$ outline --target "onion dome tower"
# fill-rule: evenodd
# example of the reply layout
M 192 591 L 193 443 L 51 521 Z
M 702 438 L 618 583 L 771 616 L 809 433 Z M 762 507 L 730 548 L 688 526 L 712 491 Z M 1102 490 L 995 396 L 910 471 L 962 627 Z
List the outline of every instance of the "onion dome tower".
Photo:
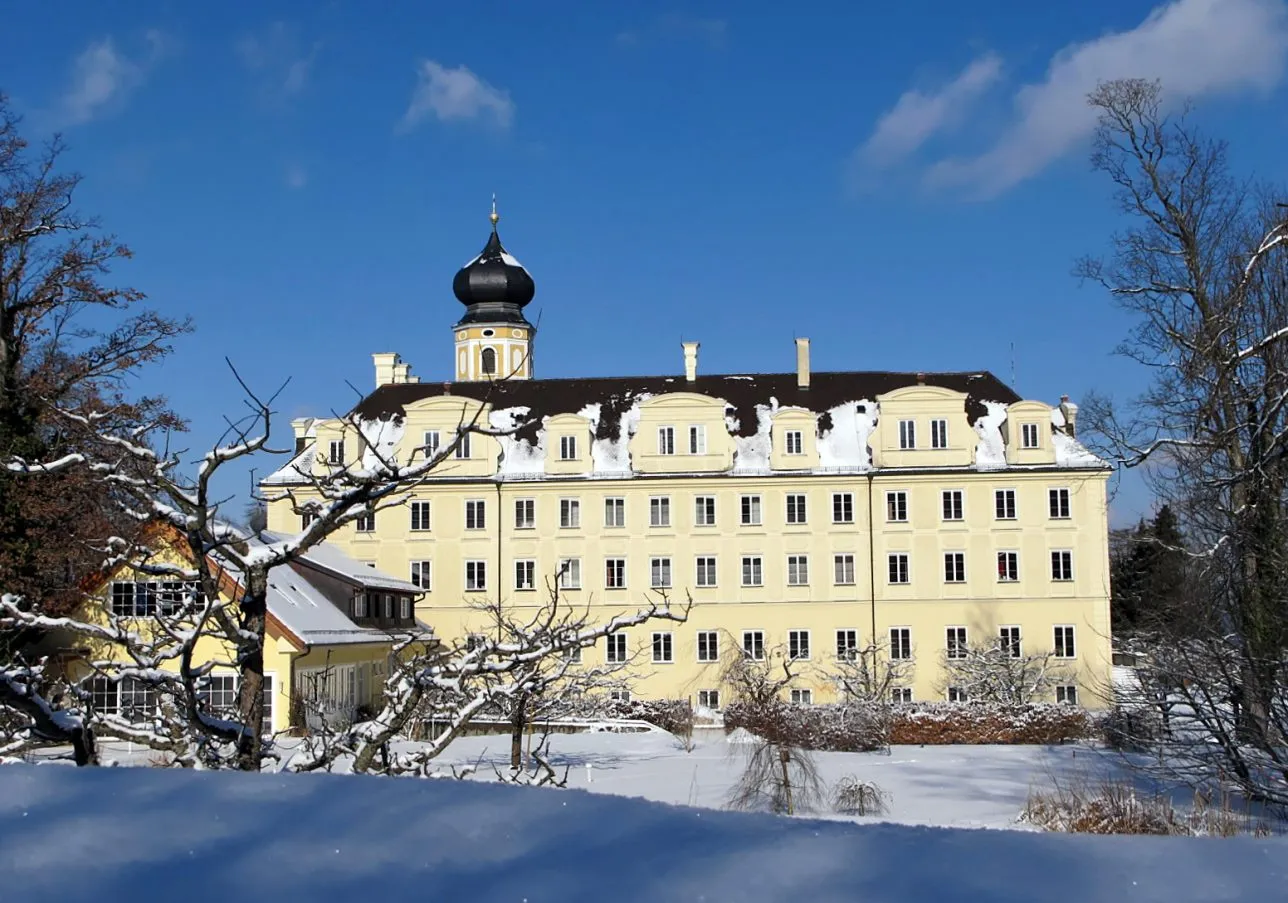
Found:
M 459 270 L 453 281 L 453 293 L 467 309 L 454 328 L 456 353 L 456 380 L 532 379 L 532 349 L 536 329 L 525 317 L 523 309 L 535 295 L 535 284 L 526 269 L 502 247 L 497 230 L 498 217 L 494 195 L 490 217 L 492 231 L 482 252 Z

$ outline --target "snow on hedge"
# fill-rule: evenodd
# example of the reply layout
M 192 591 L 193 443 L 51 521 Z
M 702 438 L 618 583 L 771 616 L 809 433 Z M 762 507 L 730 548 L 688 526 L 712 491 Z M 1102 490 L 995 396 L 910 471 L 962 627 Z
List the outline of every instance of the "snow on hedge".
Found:
M 0 863 L 5 899 L 31 903 L 149 899 L 178 894 L 185 903 L 302 900 L 318 903 L 364 900 L 595 901 L 770 901 L 939 903 L 943 901 L 1132 901 L 1280 900 L 1288 883 L 1288 841 L 1086 836 L 823 821 L 709 811 L 584 792 L 521 788 L 488 783 L 318 775 L 253 775 L 165 770 L 9 766 L 0 768 Z

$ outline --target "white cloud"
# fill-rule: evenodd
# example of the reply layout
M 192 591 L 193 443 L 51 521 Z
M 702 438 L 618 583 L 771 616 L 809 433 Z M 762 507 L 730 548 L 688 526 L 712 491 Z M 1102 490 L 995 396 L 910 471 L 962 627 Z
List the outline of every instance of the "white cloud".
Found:
M 408 107 L 401 121 L 401 129 L 412 128 L 431 115 L 443 121 L 488 119 L 501 128 L 508 128 L 514 116 L 515 106 L 508 93 L 488 84 L 464 65 L 449 69 L 434 60 L 423 60 L 418 69 L 418 82 Z
M 159 31 L 150 30 L 144 35 L 149 51 L 134 59 L 123 54 L 110 36 L 91 43 L 74 61 L 69 87 L 62 97 L 55 118 L 58 127 L 67 127 L 85 123 L 118 107 L 130 93 L 143 84 L 151 68 L 170 48 L 170 40 Z
M 872 134 L 856 153 L 856 162 L 865 167 L 880 168 L 897 162 L 903 157 L 917 150 L 936 133 L 950 129 L 961 122 L 972 103 L 999 79 L 1002 69 L 1001 59 L 990 52 L 974 60 L 951 81 L 930 94 L 914 89 L 906 91 L 892 108 L 879 118 Z
M 245 35 L 236 42 L 235 49 L 244 66 L 264 78 L 264 90 L 275 100 L 284 100 L 303 91 L 309 80 L 313 65 L 322 47 L 321 42 L 314 42 L 306 53 L 302 48 L 301 43 L 294 29 L 283 22 L 276 22 L 264 29 Z
M 956 188 L 978 196 L 995 195 L 1033 176 L 1086 141 L 1095 128 L 1097 117 L 1085 98 L 1102 81 L 1127 76 L 1161 81 L 1167 95 L 1175 100 L 1247 89 L 1269 89 L 1282 78 L 1288 46 L 1288 13 L 1283 0 L 1176 0 L 1155 8 L 1137 28 L 1066 47 L 1054 56 L 1042 81 L 1020 87 L 1013 98 L 1014 118 L 986 151 L 976 156 L 948 158 L 935 163 L 926 174 L 926 185 L 936 188 Z
M 308 174 L 304 167 L 296 163 L 292 163 L 287 165 L 285 173 L 285 180 L 287 187 L 298 190 L 304 188 L 308 182 Z

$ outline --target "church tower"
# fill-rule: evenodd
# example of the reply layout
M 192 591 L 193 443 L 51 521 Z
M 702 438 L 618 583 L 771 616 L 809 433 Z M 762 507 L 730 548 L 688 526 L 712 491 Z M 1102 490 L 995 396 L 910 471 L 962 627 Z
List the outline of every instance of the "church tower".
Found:
M 456 381 L 473 381 L 501 379 L 531 379 L 533 375 L 532 350 L 536 329 L 525 317 L 522 310 L 535 295 L 535 284 L 527 271 L 501 244 L 497 230 L 498 217 L 494 200 L 490 217 L 492 232 L 482 252 L 458 271 L 453 282 L 454 295 L 466 308 L 465 314 L 453 328 L 455 336 Z

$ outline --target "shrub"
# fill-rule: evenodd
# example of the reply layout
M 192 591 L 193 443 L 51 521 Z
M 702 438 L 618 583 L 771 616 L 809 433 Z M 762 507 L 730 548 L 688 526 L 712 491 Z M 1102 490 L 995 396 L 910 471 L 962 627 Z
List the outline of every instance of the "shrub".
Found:
M 1233 810 L 1228 796 L 1222 794 L 1216 806 L 1203 792 L 1196 793 L 1194 806 L 1188 811 L 1177 810 L 1166 795 L 1141 795 L 1130 782 L 1123 780 L 1104 780 L 1094 785 L 1081 781 L 1066 785 L 1055 784 L 1051 790 L 1032 791 L 1019 820 L 1048 831 L 1074 833 L 1229 837 L 1250 834 L 1265 836 L 1269 830 L 1263 822 L 1254 823 Z
M 833 797 L 833 809 L 839 813 L 863 816 L 884 814 L 888 812 L 889 794 L 873 782 L 863 781 L 851 775 L 842 778 L 834 788 Z
M 1056 744 L 1094 736 L 1094 724 L 1085 710 L 1071 706 L 1050 704 L 1006 705 L 993 703 L 884 705 L 848 704 L 801 706 L 778 701 L 768 705 L 754 706 L 735 702 L 725 709 L 725 727 L 728 732 L 740 727 L 763 737 L 781 731 L 784 740 L 805 749 L 853 752 L 882 750 L 890 745 L 1000 744 Z
M 1111 709 L 1100 721 L 1101 734 L 1107 746 L 1112 749 L 1125 752 L 1147 752 L 1161 737 L 1163 732 L 1162 718 L 1157 710 L 1138 707 L 1128 707 L 1119 705 Z

